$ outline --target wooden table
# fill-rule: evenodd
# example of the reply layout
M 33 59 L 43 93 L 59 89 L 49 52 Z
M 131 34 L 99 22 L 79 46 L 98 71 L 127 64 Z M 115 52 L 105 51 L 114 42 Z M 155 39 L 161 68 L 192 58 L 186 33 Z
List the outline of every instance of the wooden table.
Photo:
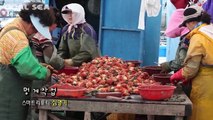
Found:
M 38 97 L 38 100 L 42 102 L 42 104 L 38 106 L 39 112 L 39 120 L 47 120 L 47 118 L 48 110 L 61 111 L 84 111 L 85 115 L 84 120 L 90 120 L 90 112 L 94 112 L 115 113 L 126 113 L 141 114 L 148 115 L 148 120 L 154 120 L 154 115 L 175 116 L 175 120 L 183 120 L 184 115 L 185 116 L 190 116 L 192 111 L 192 104 L 188 97 L 183 93 L 177 95 L 182 99 L 186 100 L 182 102 L 166 101 L 152 101 L 142 100 L 139 95 L 132 96 L 136 99 L 130 99 L 126 100 L 126 99 L 121 100 L 103 99 L 91 97 L 87 98 L 65 98 L 43 97 Z

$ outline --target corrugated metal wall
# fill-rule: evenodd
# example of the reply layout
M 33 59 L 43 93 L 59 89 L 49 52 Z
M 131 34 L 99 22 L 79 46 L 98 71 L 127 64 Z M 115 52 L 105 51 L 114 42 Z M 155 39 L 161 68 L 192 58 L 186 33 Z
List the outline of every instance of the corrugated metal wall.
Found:
M 143 65 L 153 65 L 155 61 L 156 63 L 158 60 L 159 43 L 160 37 L 160 22 L 161 14 L 157 17 L 152 18 L 146 17 L 146 28 L 144 31 L 138 29 L 138 22 L 140 6 L 141 0 L 101 0 L 101 8 L 99 36 L 101 50 L 103 55 L 113 56 L 121 58 L 125 60 L 139 60 L 143 61 Z

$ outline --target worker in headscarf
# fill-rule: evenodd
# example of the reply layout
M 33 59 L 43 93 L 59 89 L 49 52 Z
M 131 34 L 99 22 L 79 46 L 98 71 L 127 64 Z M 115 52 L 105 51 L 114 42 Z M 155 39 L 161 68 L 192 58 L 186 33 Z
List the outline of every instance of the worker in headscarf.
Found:
M 33 2 L 25 4 L 21 10 L 18 17 L 13 21 L 5 26 L 1 31 L 0 36 L 0 97 L 0 120 L 25 120 L 27 115 L 28 107 L 31 104 L 26 104 L 25 101 L 30 100 L 30 92 L 32 80 L 48 80 L 50 74 L 50 70 L 40 64 L 36 58 L 33 55 L 31 51 L 29 41 L 30 41 L 29 37 L 38 32 L 47 38 L 51 39 L 51 34 L 50 36 L 49 28 L 53 23 L 55 17 L 52 11 L 47 6 L 42 3 L 37 2 Z
M 86 22 L 85 17 L 85 12 L 83 7 L 79 4 L 75 3 L 71 3 L 64 6 L 63 6 L 61 11 L 63 19 L 67 22 L 67 25 L 63 27 L 61 34 L 61 37 L 58 49 L 58 53 L 61 57 L 65 59 L 65 65 L 69 65 L 74 66 L 78 66 L 83 65 L 81 64 L 85 62 L 89 62 L 93 59 L 100 56 L 98 45 L 98 42 L 96 33 L 92 26 L 88 23 Z M 83 113 L 81 112 L 70 112 L 69 111 L 68 116 L 76 117 L 79 119 L 83 119 Z
M 65 5 L 62 9 L 62 16 L 64 20 L 68 23 L 62 30 L 60 42 L 58 50 L 59 55 L 67 61 L 69 65 L 74 66 L 79 66 L 84 62 L 88 62 L 95 58 L 100 56 L 99 49 L 98 51 L 97 37 L 96 33 L 91 25 L 86 22 L 85 17 L 85 12 L 83 7 L 79 4 L 75 3 L 70 3 L 72 4 Z
M 211 19 L 210 15 L 206 12 L 204 12 L 202 8 L 198 6 L 193 6 L 186 8 L 183 14 L 184 16 L 184 20 L 181 26 L 185 26 L 191 30 L 191 32 L 186 36 L 190 41 L 190 43 L 185 60 L 184 61 L 184 67 L 171 76 L 170 81 L 175 84 L 179 81 L 185 82 L 189 82 L 191 79 L 192 85 L 192 89 L 190 95 L 190 100 L 191 100 L 193 104 L 192 115 L 190 119 L 191 120 L 212 120 L 213 118 L 212 110 L 213 108 L 213 86 L 212 88 L 213 82 L 213 37 L 213 25 L 211 24 L 210 23 Z

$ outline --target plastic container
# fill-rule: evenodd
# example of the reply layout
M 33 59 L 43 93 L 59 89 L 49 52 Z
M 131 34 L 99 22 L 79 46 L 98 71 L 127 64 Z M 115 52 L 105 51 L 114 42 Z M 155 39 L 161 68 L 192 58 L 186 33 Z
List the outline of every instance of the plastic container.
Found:
M 68 75 L 73 74 L 77 74 L 79 70 L 79 67 L 64 67 L 64 68 L 58 71 L 58 74 L 64 73 Z
M 171 74 L 153 74 L 152 76 L 155 81 L 160 82 L 161 82 L 162 86 L 163 85 L 170 83 L 171 83 L 170 80 Z
M 86 92 L 86 88 L 76 86 L 72 86 L 67 84 L 55 84 L 50 87 L 52 88 L 57 88 L 56 96 L 59 97 L 72 97 L 76 98 L 83 97 Z
M 61 88 L 57 89 L 56 96 L 61 97 L 71 97 L 78 98 L 83 97 L 86 92 L 86 88 L 71 89 L 59 89 Z
M 149 100 L 163 100 L 171 98 L 172 94 L 173 96 L 174 90 L 177 87 L 173 86 L 163 85 L 159 85 L 157 86 L 143 86 L 139 87 L 139 91 L 140 95 L 142 98 L 142 99 Z
M 160 67 L 162 66 L 146 66 L 142 67 L 142 69 L 145 73 L 146 72 L 151 76 L 153 74 L 159 74 L 160 73 L 162 68 Z

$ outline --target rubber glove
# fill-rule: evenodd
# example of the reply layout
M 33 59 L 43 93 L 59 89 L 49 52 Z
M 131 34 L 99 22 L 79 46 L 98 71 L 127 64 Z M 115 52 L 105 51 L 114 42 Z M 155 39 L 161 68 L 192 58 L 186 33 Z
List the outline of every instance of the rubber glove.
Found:
M 183 68 L 181 69 L 175 73 L 170 77 L 170 82 L 174 84 L 179 83 L 177 82 L 182 81 L 184 83 L 186 81 L 183 75 L 182 74 Z

